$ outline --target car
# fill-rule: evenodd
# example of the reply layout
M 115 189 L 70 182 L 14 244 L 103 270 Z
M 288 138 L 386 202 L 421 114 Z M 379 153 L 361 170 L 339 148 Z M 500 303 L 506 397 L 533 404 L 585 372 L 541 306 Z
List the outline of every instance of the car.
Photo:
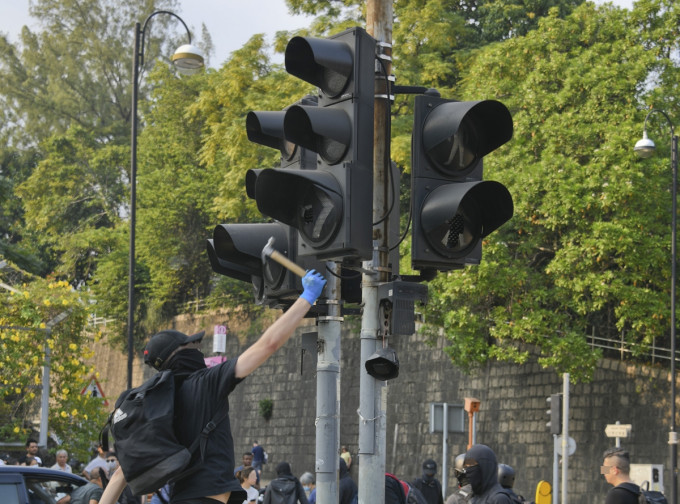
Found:
M 69 495 L 74 489 L 87 483 L 86 479 L 77 475 L 56 470 L 34 466 L 25 466 L 4 465 L 0 467 L 0 504 L 57 504 L 64 496 Z

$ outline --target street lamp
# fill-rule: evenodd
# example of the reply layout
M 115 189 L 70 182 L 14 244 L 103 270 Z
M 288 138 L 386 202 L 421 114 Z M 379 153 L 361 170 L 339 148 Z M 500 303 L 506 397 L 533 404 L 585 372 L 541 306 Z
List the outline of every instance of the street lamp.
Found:
M 655 144 L 647 135 L 647 120 L 654 111 L 663 115 L 669 123 L 671 131 L 671 150 L 672 186 L 672 198 L 671 267 L 671 330 L 670 358 L 671 390 L 670 394 L 671 418 L 669 438 L 671 461 L 671 497 L 670 502 L 677 503 L 677 477 L 676 473 L 677 461 L 677 450 L 678 438 L 676 430 L 676 369 L 675 365 L 676 349 L 676 314 L 675 310 L 676 282 L 676 233 L 677 211 L 677 187 L 678 165 L 678 137 L 674 133 L 674 126 L 668 115 L 661 110 L 652 108 L 645 117 L 643 133 L 643 138 L 636 143 L 634 150 L 637 155 L 642 158 L 649 158 L 654 154 Z
M 186 30 L 189 43 L 180 47 L 171 58 L 173 63 L 179 72 L 183 74 L 192 74 L 200 70 L 204 65 L 204 59 L 201 53 L 195 46 L 191 45 L 191 34 L 185 22 L 173 12 L 165 10 L 158 10 L 148 16 L 143 25 L 136 23 L 133 62 L 131 124 L 131 146 L 130 197 L 130 230 L 129 263 L 128 319 L 128 332 L 127 336 L 128 354 L 127 387 L 132 388 L 132 379 L 134 352 L 134 286 L 135 252 L 136 200 L 137 148 L 137 138 L 138 116 L 137 112 L 139 79 L 139 72 L 144 60 L 144 38 L 146 29 L 151 18 L 158 14 L 167 14 L 173 16 L 180 21 Z

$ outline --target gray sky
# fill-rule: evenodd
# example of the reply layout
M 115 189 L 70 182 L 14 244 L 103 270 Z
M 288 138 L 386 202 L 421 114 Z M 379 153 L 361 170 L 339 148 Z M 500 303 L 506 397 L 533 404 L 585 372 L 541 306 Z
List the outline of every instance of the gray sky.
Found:
M 212 67 L 219 67 L 229 56 L 231 52 L 243 46 L 251 36 L 257 33 L 266 33 L 268 42 L 272 43 L 275 32 L 281 30 L 291 30 L 308 26 L 311 18 L 290 15 L 284 0 L 178 0 L 181 7 L 176 13 L 185 21 L 193 33 L 200 34 L 201 24 L 205 24 L 213 39 L 214 52 L 210 62 Z M 31 19 L 28 13 L 29 0 L 0 0 L 0 32 L 8 34 L 11 41 L 16 41 L 22 26 L 27 25 L 31 28 Z M 631 9 L 633 0 L 614 0 L 613 3 Z M 604 3 L 604 0 L 595 0 L 599 3 Z
M 268 42 L 272 43 L 275 32 L 281 30 L 291 30 L 308 26 L 311 18 L 290 15 L 284 0 L 179 0 L 180 8 L 176 12 L 188 25 L 193 34 L 200 36 L 201 25 L 205 24 L 212 38 L 214 50 L 210 63 L 212 67 L 219 67 L 229 56 L 231 52 L 243 46 L 251 36 L 257 33 L 266 33 Z M 27 25 L 33 29 L 28 11 L 29 0 L 0 0 L 0 31 L 9 35 L 10 41 L 16 42 L 22 26 Z

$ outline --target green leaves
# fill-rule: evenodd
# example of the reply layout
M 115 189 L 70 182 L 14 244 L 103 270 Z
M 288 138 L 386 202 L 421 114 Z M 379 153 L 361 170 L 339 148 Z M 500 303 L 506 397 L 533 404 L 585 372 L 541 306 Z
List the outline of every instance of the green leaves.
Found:
M 515 127 L 514 140 L 485 159 L 485 178 L 498 180 L 509 188 L 516 206 L 514 219 L 487 238 L 482 265 L 433 281 L 430 291 L 435 301 L 425 315 L 448 312 L 447 319 L 434 319 L 443 324 L 453 362 L 468 367 L 493 357 L 522 363 L 529 345 L 540 353 L 539 363 L 558 372 L 570 372 L 575 381 L 589 380 L 600 353 L 588 344 L 587 336 L 628 341 L 637 352 L 655 340 L 657 344 L 667 338 L 670 277 L 670 213 L 668 160 L 639 161 L 631 151 L 641 133 L 644 114 L 635 110 L 643 84 L 658 61 L 632 33 L 640 33 L 635 16 L 623 10 L 584 4 L 563 20 L 554 14 L 541 20 L 539 28 L 522 37 L 480 49 L 474 56 L 474 65 L 462 82 L 460 99 L 500 98 L 512 111 Z

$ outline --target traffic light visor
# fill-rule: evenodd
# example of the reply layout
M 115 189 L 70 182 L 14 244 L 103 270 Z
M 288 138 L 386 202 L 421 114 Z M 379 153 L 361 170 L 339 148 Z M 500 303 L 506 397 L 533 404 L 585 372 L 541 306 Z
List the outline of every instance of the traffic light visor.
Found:
M 470 253 L 480 239 L 488 235 L 509 219 L 513 213 L 512 197 L 506 187 L 496 181 L 479 181 L 439 186 L 430 193 L 424 201 L 421 213 L 421 226 L 428 243 L 440 254 L 449 258 L 460 258 Z
M 321 248 L 334 238 L 342 223 L 343 213 L 343 202 L 340 185 L 331 173 L 306 170 L 283 170 L 273 169 L 264 171 L 257 177 L 256 186 L 257 202 L 258 208 L 262 213 L 298 229 L 302 236 L 315 247 Z
M 336 164 L 342 160 L 350 146 L 352 135 L 352 123 L 346 112 L 341 109 L 304 106 L 292 106 L 286 112 L 284 120 L 284 132 L 286 139 L 305 148 L 315 152 L 330 165 Z
M 470 102 L 444 102 L 433 108 L 426 117 L 422 131 L 422 144 L 427 157 L 437 170 L 447 176 L 462 176 L 470 172 L 477 161 L 511 139 L 513 130 L 512 117 L 504 104 L 494 100 Z
M 246 130 L 248 139 L 252 142 L 264 145 L 279 150 L 284 160 L 290 160 L 295 154 L 296 145 L 284 139 L 284 111 L 250 111 L 246 117 Z
M 332 98 L 339 96 L 346 88 L 352 77 L 353 65 L 353 57 L 352 50 L 349 45 L 342 41 L 303 37 L 294 37 L 288 42 L 285 52 L 285 66 L 287 72 L 321 89 L 323 93 Z

